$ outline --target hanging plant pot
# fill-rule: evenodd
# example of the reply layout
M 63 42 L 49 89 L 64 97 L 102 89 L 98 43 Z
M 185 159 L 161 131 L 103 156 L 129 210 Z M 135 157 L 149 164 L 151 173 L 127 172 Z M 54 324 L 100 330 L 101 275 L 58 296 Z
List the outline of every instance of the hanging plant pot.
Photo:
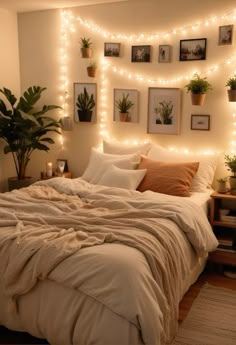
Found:
M 200 106 L 204 104 L 205 97 L 206 95 L 205 93 L 197 94 L 191 93 L 192 106 L 193 105 L 198 105 Z
M 94 78 L 96 75 L 97 68 L 95 67 L 87 67 L 87 70 L 88 76 Z
M 92 112 L 94 111 L 86 110 L 78 110 L 78 115 L 80 123 L 81 122 L 91 122 L 92 116 Z
M 122 122 L 128 122 L 129 120 L 129 115 L 128 117 L 129 113 L 128 112 L 126 113 L 121 113 L 120 111 L 119 115 L 121 123 Z
M 8 190 L 11 191 L 15 189 L 18 189 L 22 188 L 27 187 L 33 183 L 33 181 L 32 177 L 26 177 L 23 179 L 19 179 L 16 177 L 11 177 L 9 178 L 8 179 Z
M 229 102 L 236 102 L 236 90 L 228 90 L 228 98 Z
M 81 48 L 81 54 L 82 58 L 91 58 L 92 54 L 92 48 Z

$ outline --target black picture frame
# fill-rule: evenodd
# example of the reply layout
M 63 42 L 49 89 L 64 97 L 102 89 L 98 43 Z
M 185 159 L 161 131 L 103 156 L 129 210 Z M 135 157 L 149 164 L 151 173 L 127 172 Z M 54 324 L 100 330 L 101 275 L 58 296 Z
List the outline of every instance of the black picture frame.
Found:
M 141 45 L 137 46 L 132 46 L 131 49 L 131 62 L 135 62 L 139 63 L 150 62 L 151 60 L 151 46 L 149 45 Z
M 191 117 L 191 130 L 198 130 L 209 131 L 210 129 L 210 115 L 194 114 L 192 114 Z
M 195 39 L 188 39 L 180 40 L 179 55 L 179 61 L 187 61 L 204 60 L 206 59 L 207 39 L 205 38 L 199 38 Z
M 120 43 L 111 43 L 107 42 L 105 43 L 104 44 L 104 56 L 107 57 L 120 57 Z

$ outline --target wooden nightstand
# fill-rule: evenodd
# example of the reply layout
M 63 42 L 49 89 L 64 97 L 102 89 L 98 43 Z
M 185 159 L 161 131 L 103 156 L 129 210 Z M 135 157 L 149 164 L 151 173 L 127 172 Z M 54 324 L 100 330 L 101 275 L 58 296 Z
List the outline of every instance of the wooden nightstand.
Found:
M 45 172 L 41 172 L 40 176 L 40 180 L 45 180 L 50 179 L 56 177 L 72 178 L 72 174 L 71 172 L 57 173 L 57 172 L 52 175 L 54 176 L 48 177 Z
M 217 249 L 209 254 L 209 262 L 218 264 L 221 269 L 225 265 L 236 266 L 236 195 L 227 194 L 222 194 L 215 192 L 211 194 L 210 215 L 210 221 L 214 232 L 219 242 L 219 245 Z

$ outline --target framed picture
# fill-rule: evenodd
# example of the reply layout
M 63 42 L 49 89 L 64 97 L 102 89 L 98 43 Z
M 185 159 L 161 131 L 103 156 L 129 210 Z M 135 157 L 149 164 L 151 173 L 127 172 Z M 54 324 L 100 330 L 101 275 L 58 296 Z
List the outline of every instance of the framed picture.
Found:
M 61 173 L 61 174 L 65 172 L 68 172 L 68 165 L 67 160 L 63 159 L 57 159 L 56 164 L 56 171 L 57 173 Z
M 202 60 L 206 60 L 206 55 L 207 39 L 205 38 L 200 38 L 198 39 L 192 39 L 180 40 L 180 47 L 179 60 L 182 61 Z
M 74 83 L 74 118 L 75 122 L 96 122 L 97 104 L 97 84 L 95 83 Z M 87 98 L 87 104 L 89 100 L 90 105 L 89 109 L 84 106 L 84 98 Z
M 120 43 L 104 43 L 104 56 L 109 57 L 119 57 L 120 55 Z
M 219 45 L 231 45 L 233 41 L 233 25 L 224 25 L 219 27 Z
M 180 120 L 181 98 L 181 93 L 179 88 L 158 88 L 152 87 L 148 89 L 148 126 L 147 131 L 148 133 L 169 134 L 179 134 L 180 126 Z
M 151 46 L 149 45 L 144 45 L 140 46 L 132 46 L 131 55 L 131 62 L 150 62 L 151 60 Z
M 166 63 L 171 61 L 171 46 L 169 45 L 159 45 L 159 49 L 158 58 L 159 63 Z
M 114 107 L 113 105 L 114 113 L 114 121 L 136 122 L 138 122 L 138 91 L 134 89 L 114 89 Z M 123 106 L 124 104 L 124 100 L 126 103 L 130 101 L 132 105 L 128 110 L 128 114 L 125 120 L 121 118 L 124 115 L 120 115 L 120 111 L 118 106 L 117 105 L 118 102 L 123 100 Z
M 195 114 L 191 115 L 191 130 L 204 130 L 209 131 L 210 129 L 210 115 L 200 115 Z

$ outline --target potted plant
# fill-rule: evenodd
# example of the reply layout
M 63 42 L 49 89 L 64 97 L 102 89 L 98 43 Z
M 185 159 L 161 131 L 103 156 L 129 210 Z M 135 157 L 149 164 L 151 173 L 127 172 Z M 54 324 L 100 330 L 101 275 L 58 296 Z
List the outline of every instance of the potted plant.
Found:
M 228 94 L 228 98 L 229 102 L 236 102 L 236 75 L 234 75 L 234 77 L 229 78 L 226 84 L 226 87 L 228 87 L 228 91 L 227 89 Z
M 231 171 L 231 173 L 234 174 L 229 177 L 230 189 L 231 194 L 236 194 L 236 155 L 230 156 L 231 155 L 226 155 L 224 156 L 225 160 L 225 166 L 226 166 L 228 171 Z
M 0 89 L 0 93 L 4 96 L 5 100 L 0 99 L 0 137 L 5 141 L 4 152 L 5 154 L 12 153 L 13 158 L 16 170 L 17 177 L 12 178 L 8 178 L 10 190 L 14 188 L 20 188 L 23 186 L 29 185 L 31 182 L 25 173 L 32 154 L 34 150 L 38 150 L 49 151 L 47 144 L 53 144 L 54 142 L 52 138 L 47 136 L 47 133 L 52 132 L 60 133 L 58 129 L 61 127 L 60 122 L 55 120 L 51 117 L 44 115 L 49 111 L 56 109 L 61 107 L 54 105 L 44 105 L 41 109 L 35 106 L 40 98 L 42 93 L 46 89 L 39 86 L 33 86 L 28 88 L 18 100 L 10 90 L 6 88 Z
M 227 183 L 228 178 L 226 177 L 222 177 L 224 178 L 218 178 L 217 181 L 218 185 L 217 192 L 220 193 L 226 193 L 228 192 Z
M 93 43 L 90 38 L 81 37 L 80 41 L 81 49 L 81 54 L 82 58 L 90 58 L 92 55 L 92 47 Z
M 97 63 L 95 62 L 93 62 L 89 64 L 87 68 L 87 72 L 89 77 L 93 77 L 93 79 L 96 75 L 97 67 Z
M 197 74 L 199 73 L 195 73 L 193 76 L 193 77 L 187 85 L 185 85 L 185 88 L 187 88 L 187 92 L 191 92 L 191 97 L 193 106 L 194 105 L 203 105 L 205 99 L 206 93 L 210 90 L 212 90 L 212 86 L 211 85 L 208 81 L 206 77 L 202 78 Z
M 129 109 L 135 104 L 130 100 L 129 99 L 129 93 L 126 94 L 126 96 L 123 92 L 122 98 L 117 100 L 116 100 L 115 104 L 119 111 L 120 121 L 125 122 L 129 121 Z
M 90 122 L 92 117 L 93 110 L 95 106 L 94 94 L 89 95 L 87 90 L 85 86 L 83 92 L 79 93 L 77 97 L 77 100 L 76 104 L 78 108 L 78 113 L 79 121 L 82 122 Z

